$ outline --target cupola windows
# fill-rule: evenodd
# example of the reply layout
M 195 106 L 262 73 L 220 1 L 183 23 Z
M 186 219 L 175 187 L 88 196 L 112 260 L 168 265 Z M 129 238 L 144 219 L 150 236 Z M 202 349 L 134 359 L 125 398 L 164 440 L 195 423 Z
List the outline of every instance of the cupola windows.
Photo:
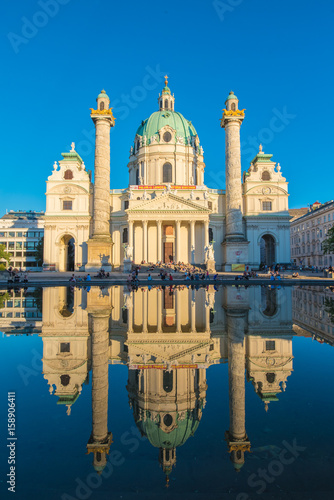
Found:
M 171 183 L 172 181 L 172 165 L 168 162 L 163 165 L 163 183 Z
M 104 102 L 101 102 L 100 105 L 100 110 L 104 110 Z
M 231 110 L 234 111 L 236 110 L 236 105 L 237 104 L 233 103 L 231 105 Z

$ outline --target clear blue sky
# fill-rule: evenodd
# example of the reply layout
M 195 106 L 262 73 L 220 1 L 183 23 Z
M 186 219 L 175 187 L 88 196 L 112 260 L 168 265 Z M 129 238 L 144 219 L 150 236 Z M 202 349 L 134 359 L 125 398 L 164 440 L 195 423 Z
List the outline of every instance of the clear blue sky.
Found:
M 224 102 L 230 90 L 234 90 L 239 99 L 239 106 L 246 109 L 246 117 L 241 128 L 242 168 L 246 169 L 256 152 L 256 145 L 262 141 L 265 152 L 274 154 L 273 160 L 280 162 L 283 174 L 289 182 L 291 208 L 305 206 L 317 199 L 323 202 L 334 198 L 331 182 L 333 130 L 333 32 L 334 4 L 328 0 L 222 0 L 218 2 L 204 0 L 111 2 L 106 0 L 19 0 L 15 2 L 5 0 L 2 5 L 1 28 L 1 143 L 0 215 L 8 209 L 45 210 L 45 181 L 52 171 L 53 161 L 61 159 L 61 152 L 68 151 L 72 140 L 90 170 L 94 167 L 93 126 L 88 109 L 95 106 L 97 93 L 104 87 L 113 102 L 116 125 L 111 132 L 111 188 L 125 188 L 128 184 L 127 162 L 129 150 L 139 123 L 157 109 L 157 97 L 163 85 L 161 75 L 168 74 L 170 87 L 176 98 L 176 107 L 196 128 L 203 146 L 206 166 L 205 181 L 209 187 L 224 188 L 224 133 L 219 124 Z

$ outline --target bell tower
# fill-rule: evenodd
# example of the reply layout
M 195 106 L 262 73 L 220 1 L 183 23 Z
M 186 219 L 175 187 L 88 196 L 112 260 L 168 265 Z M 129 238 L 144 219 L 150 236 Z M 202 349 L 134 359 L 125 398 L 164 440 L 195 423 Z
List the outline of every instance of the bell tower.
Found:
M 96 271 L 103 267 L 106 271 L 111 271 L 112 253 L 112 241 L 110 231 L 110 128 L 114 126 L 115 120 L 111 110 L 113 109 L 109 107 L 110 101 L 108 96 L 103 89 L 97 98 L 97 110 L 91 109 L 91 117 L 94 123 L 96 131 L 94 178 L 93 219 L 92 235 L 88 242 L 88 262 L 85 270 Z

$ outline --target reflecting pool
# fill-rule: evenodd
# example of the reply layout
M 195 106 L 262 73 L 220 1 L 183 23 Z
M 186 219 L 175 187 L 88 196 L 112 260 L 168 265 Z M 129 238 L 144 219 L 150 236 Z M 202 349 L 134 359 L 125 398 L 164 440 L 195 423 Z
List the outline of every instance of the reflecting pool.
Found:
M 210 287 L 155 287 L 132 289 L 122 286 L 77 288 L 62 287 L 32 288 L 0 291 L 0 314 L 2 383 L 1 388 L 1 497 L 20 500 L 127 499 L 283 499 L 311 500 L 333 498 L 333 466 L 334 294 L 329 288 L 315 287 Z M 15 496 L 9 489 L 14 481 Z

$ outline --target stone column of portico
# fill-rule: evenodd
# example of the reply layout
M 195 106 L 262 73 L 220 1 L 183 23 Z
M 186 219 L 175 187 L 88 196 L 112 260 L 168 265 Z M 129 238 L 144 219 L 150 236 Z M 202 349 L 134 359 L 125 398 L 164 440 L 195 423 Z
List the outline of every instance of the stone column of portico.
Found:
M 195 221 L 192 220 L 190 223 L 190 241 L 191 259 L 191 264 L 195 264 Z
M 179 262 L 180 260 L 180 248 L 181 238 L 180 233 L 181 233 L 180 229 L 181 227 L 181 223 L 180 221 L 176 221 L 176 241 L 175 258 L 176 262 Z
M 209 244 L 209 221 L 204 221 L 204 247 L 207 247 Z
M 245 428 L 245 339 L 246 319 L 247 311 L 243 309 L 230 310 L 226 311 L 228 341 L 228 361 L 229 383 L 229 397 L 230 427 L 226 434 L 229 450 L 232 454 L 231 458 L 235 468 L 240 468 L 244 462 L 244 451 L 250 451 L 250 443 L 247 436 Z M 240 450 L 241 454 L 236 453 Z
M 226 105 L 221 122 L 221 127 L 225 129 L 225 159 L 226 181 L 226 228 L 224 246 L 224 250 L 225 270 L 231 270 L 231 265 L 238 262 L 246 263 L 248 258 L 248 242 L 246 242 L 243 230 L 242 215 L 242 195 L 241 172 L 240 128 L 244 117 L 244 110 L 238 110 L 238 98 L 231 91 L 225 103 Z
M 147 255 L 147 240 L 148 226 L 148 222 L 149 221 L 145 220 L 143 222 L 143 259 L 146 264 L 148 262 Z
M 128 241 L 129 246 L 133 248 L 133 221 L 129 220 L 128 222 L 129 234 Z
M 92 236 L 88 241 L 88 262 L 86 266 L 86 270 L 96 270 L 102 267 L 106 270 L 111 270 L 112 266 L 112 241 L 110 233 L 110 128 L 114 126 L 115 122 L 111 108 L 109 108 L 109 98 L 103 90 L 97 98 L 97 110 L 91 109 L 91 117 L 95 125 L 96 133 L 94 175 L 93 218 L 93 229 Z
M 159 220 L 157 222 L 157 261 L 162 261 L 162 222 L 163 221 Z
M 106 455 L 109 451 L 112 440 L 112 435 L 108 430 L 108 379 L 109 345 L 109 325 L 110 309 L 88 309 L 89 315 L 91 319 L 92 343 L 92 432 L 87 445 L 87 452 L 95 454 L 93 464 L 96 470 L 102 470 L 106 464 Z M 99 459 L 97 454 L 99 451 L 100 454 Z

